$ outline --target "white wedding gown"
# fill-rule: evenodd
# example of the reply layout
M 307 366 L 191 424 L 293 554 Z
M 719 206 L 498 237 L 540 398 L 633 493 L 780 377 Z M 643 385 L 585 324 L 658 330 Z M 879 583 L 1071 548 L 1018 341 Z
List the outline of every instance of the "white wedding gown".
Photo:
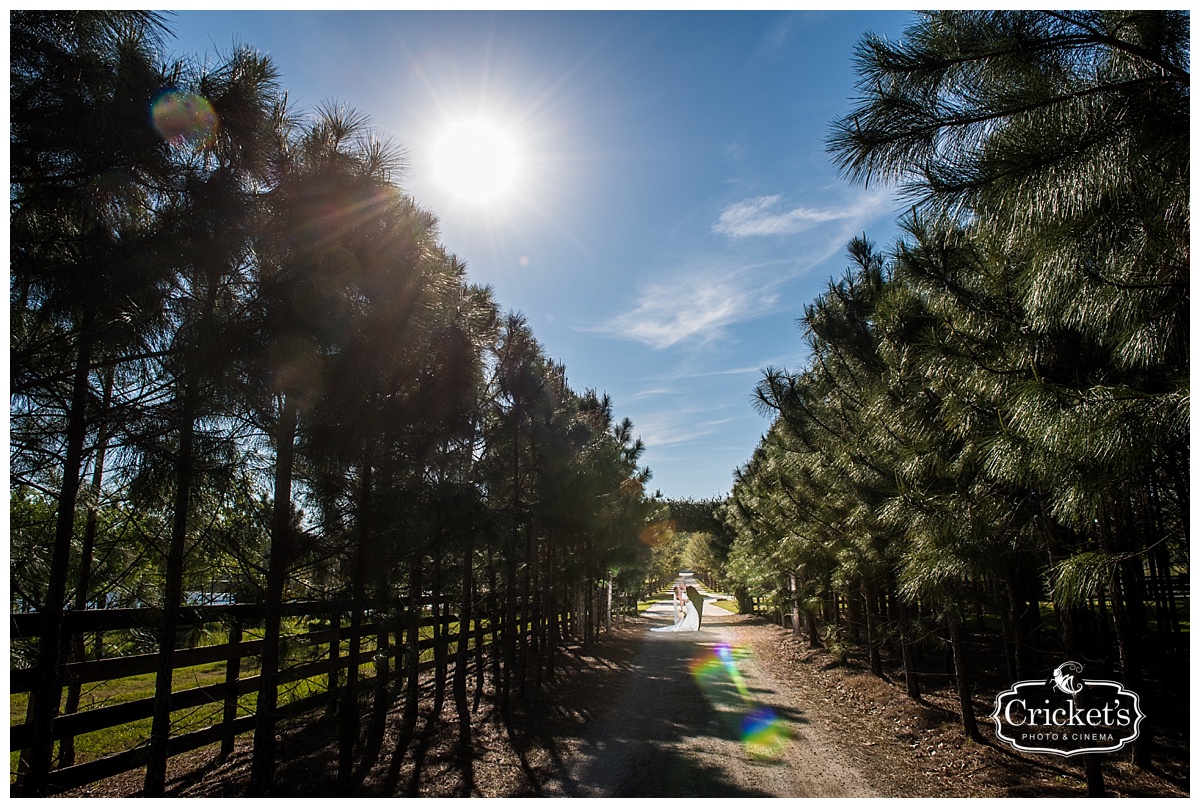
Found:
M 676 632 L 689 631 L 687 632 L 699 631 L 700 623 L 700 615 L 691 601 L 685 599 L 685 604 L 683 617 L 679 621 L 672 625 L 659 627 L 650 629 L 651 631 L 660 632 Z

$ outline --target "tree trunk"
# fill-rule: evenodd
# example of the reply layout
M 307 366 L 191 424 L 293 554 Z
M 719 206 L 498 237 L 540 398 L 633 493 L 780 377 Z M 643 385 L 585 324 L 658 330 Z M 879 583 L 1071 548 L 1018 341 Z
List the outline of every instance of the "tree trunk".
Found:
M 194 436 L 195 418 L 193 393 L 188 389 L 183 396 L 177 464 L 177 474 L 172 531 L 165 572 L 165 590 L 158 647 L 158 668 L 155 682 L 154 707 L 149 746 L 149 759 L 145 773 L 143 794 L 148 797 L 161 797 L 164 793 L 170 731 L 173 660 L 179 621 L 179 612 L 183 599 L 182 582 L 184 570 L 184 559 L 190 512 L 190 499 L 194 468 Z
M 1083 760 L 1087 793 L 1088 798 L 1103 798 L 1107 796 L 1103 775 L 1103 757 L 1098 754 L 1086 754 L 1081 756 Z
M 591 648 L 594 615 L 593 606 L 593 595 L 594 585 L 591 577 L 593 553 L 593 544 L 592 537 L 588 535 L 586 545 L 585 565 L 583 569 L 587 570 L 587 575 L 581 583 L 583 599 L 583 649 L 588 652 Z
M 854 596 L 852 588 L 847 591 L 845 600 L 846 606 L 848 637 L 851 642 L 856 645 L 861 644 L 863 622 L 861 599 Z
M 329 644 L 329 660 L 331 667 L 327 679 L 327 689 L 330 696 L 330 707 L 335 711 L 339 709 L 341 700 L 339 695 L 341 678 L 338 667 L 342 640 L 344 636 L 342 632 L 343 616 L 341 612 L 336 610 L 331 610 L 329 614 L 330 625 L 333 635 Z
M 91 484 L 91 500 L 88 505 L 85 529 L 81 551 L 80 566 L 74 606 L 78 610 L 85 610 L 88 605 L 90 590 L 90 579 L 97 528 L 99 503 L 103 481 L 109 431 L 109 426 L 106 419 L 111 406 L 115 374 L 112 368 L 107 368 L 104 379 L 104 388 Z M 74 737 L 68 735 L 59 740 L 59 756 L 60 766 L 67 767 L 75 764 Z M 64 714 L 77 712 L 82 692 L 82 685 L 76 681 L 68 685 Z M 86 660 L 85 636 L 81 633 L 73 636 L 72 657 L 76 662 Z
M 791 597 L 790 599 L 792 608 L 792 635 L 797 638 L 801 636 L 800 615 L 800 604 L 799 587 L 796 573 L 789 573 L 789 586 Z
M 200 387 L 204 378 L 200 360 L 208 341 L 216 308 L 219 273 L 205 272 L 205 301 L 194 342 L 186 345 L 180 353 L 183 363 L 180 379 L 179 443 L 172 531 L 165 573 L 165 591 L 159 643 L 159 665 L 155 688 L 153 716 L 143 794 L 147 796 L 161 796 L 165 787 L 171 709 L 170 703 L 173 680 L 173 658 L 177 637 L 179 610 L 183 604 L 183 577 L 193 481 L 195 474 L 195 429 L 199 414 Z
M 1056 602 L 1055 606 L 1060 626 L 1064 649 L 1069 659 L 1087 658 L 1082 655 L 1078 610 L 1067 608 L 1060 608 Z M 1106 796 L 1103 774 L 1102 757 L 1096 754 L 1083 754 L 1081 758 L 1084 771 L 1088 797 L 1098 798 Z
M 419 676 L 420 672 L 420 627 L 423 615 L 424 597 L 423 567 L 424 563 L 423 550 L 418 547 L 412 547 L 410 563 L 408 610 L 407 618 L 405 702 L 403 713 L 403 736 L 407 737 L 415 728 L 418 719 L 420 688 Z
M 534 669 L 534 685 L 540 689 L 543 678 L 543 667 L 542 663 L 546 629 L 545 573 L 541 546 L 544 542 L 537 539 L 541 532 L 531 524 L 530 531 L 534 537 L 532 557 L 533 568 L 532 579 L 532 601 L 530 605 L 531 615 L 529 623 L 530 644 L 529 653 L 529 663 Z
M 869 667 L 872 674 L 879 678 L 883 678 L 883 673 L 880 649 L 880 641 L 877 635 L 876 616 L 876 598 L 874 586 L 870 581 L 864 578 L 862 584 L 864 625 L 868 650 Z
M 919 700 L 921 695 L 919 680 L 917 675 L 914 648 L 912 637 L 913 628 L 910 622 L 907 606 L 903 597 L 897 596 L 896 600 L 905 682 L 907 696 L 914 700 Z
M 531 624 L 536 621 L 536 615 L 532 603 L 532 578 L 534 571 L 534 554 L 533 529 L 530 520 L 523 520 L 525 538 L 524 545 L 524 566 L 522 578 L 522 592 L 519 622 L 520 626 L 518 634 L 519 654 L 518 694 L 521 699 L 525 699 L 528 674 L 528 665 L 531 654 Z M 531 452 L 533 449 L 533 442 L 531 438 Z
M 379 621 L 377 632 L 377 645 L 375 655 L 375 670 L 374 693 L 371 729 L 372 737 L 381 737 L 385 729 L 390 702 L 389 698 L 391 645 L 390 634 L 390 621 L 384 599 L 380 597 L 377 601 L 377 617 Z
M 830 582 L 827 579 L 824 583 L 823 599 L 824 615 L 824 619 L 826 626 L 837 628 L 840 624 L 840 619 L 836 594 L 832 590 Z
M 956 684 L 964 731 L 967 737 L 975 741 L 983 743 L 973 710 L 969 681 L 969 675 L 966 661 L 967 657 L 959 616 L 951 614 L 947 619 L 947 625 L 950 637 L 954 661 Z
M 501 671 L 501 635 L 497 633 L 498 625 L 503 622 L 501 603 L 497 589 L 498 579 L 494 556 L 493 539 L 489 538 L 487 554 L 487 569 L 489 592 L 489 608 L 487 614 L 488 628 L 492 638 L 489 650 L 489 657 L 493 690 L 493 696 L 498 699 L 501 691 L 502 682 Z
M 46 796 L 54 749 L 53 723 L 59 711 L 62 689 L 64 645 L 63 626 L 69 560 L 74 528 L 74 518 L 82 472 L 83 446 L 86 435 L 86 407 L 92 347 L 88 323 L 81 328 L 67 422 L 64 464 L 56 517 L 55 536 L 46 597 L 41 609 L 43 614 L 39 653 L 39 675 L 37 684 L 30 694 L 31 742 L 28 771 L 21 793 L 25 796 Z
M 276 430 L 276 456 L 271 533 L 271 546 L 267 569 L 264 608 L 264 638 L 257 703 L 249 792 L 251 796 L 267 796 L 273 787 L 276 757 L 275 733 L 276 725 L 278 675 L 280 664 L 280 642 L 283 600 L 291 548 L 291 516 L 292 484 L 297 423 L 297 406 L 293 396 L 287 394 L 283 398 L 280 418 Z
M 222 736 L 219 760 L 225 762 L 235 749 L 236 736 L 232 725 L 237 718 L 238 706 L 237 689 L 241 674 L 242 653 L 240 647 L 242 642 L 243 626 L 241 616 L 236 612 L 231 615 L 229 623 L 227 645 L 230 655 L 226 661 L 225 678 L 226 693 L 222 713 L 222 722 L 225 726 Z
M 545 548 L 544 554 L 539 553 L 539 548 L 535 548 L 538 560 L 534 588 L 534 612 L 536 616 L 531 657 L 535 671 L 535 686 L 541 689 L 546 668 L 545 662 L 547 655 L 546 649 L 549 641 L 549 584 L 551 573 L 549 565 L 549 544 L 551 540 L 551 531 L 548 527 L 542 544 Z
M 611 634 L 611 622 L 613 595 L 613 582 L 611 572 L 607 580 L 606 595 L 607 593 L 605 616 L 605 634 Z
M 512 680 L 514 672 L 517 640 L 516 585 L 516 573 L 515 546 L 510 545 L 507 549 L 505 564 L 505 582 L 503 634 L 503 662 L 499 701 L 501 715 L 508 717 L 510 706 L 510 695 L 513 684 Z
M 814 613 L 811 609 L 806 609 L 804 613 L 807 627 L 808 641 L 809 648 L 816 649 L 822 647 L 818 622 Z
M 544 650 L 546 678 L 552 680 L 555 674 L 557 647 L 561 639 L 561 605 L 557 594 L 561 584 L 555 569 L 554 548 L 554 537 L 552 532 L 547 539 L 546 584 L 545 609 L 547 618 L 546 635 Z
M 1015 653 L 1017 644 L 1013 613 L 1009 604 L 1005 604 L 1000 610 L 1001 616 L 1001 643 L 1003 647 L 1007 681 L 1014 682 L 1020 678 L 1017 667 Z
M 355 746 L 360 732 L 360 710 L 358 690 L 366 592 L 366 579 L 370 563 L 369 552 L 371 525 L 372 464 L 364 447 L 360 469 L 357 535 L 354 551 L 348 654 L 349 663 L 346 677 L 345 696 L 339 701 L 339 745 L 337 787 L 340 794 L 348 794 L 352 785 Z
M 442 596 L 442 574 L 441 555 L 435 546 L 434 551 L 431 589 L 433 625 L 432 633 L 435 668 L 433 702 L 430 712 L 431 720 L 438 721 L 444 704 L 448 670 L 448 653 L 445 624 L 443 618 L 448 612 Z
M 1031 678 L 1035 669 L 1032 658 L 1032 649 L 1028 633 L 1029 617 L 1027 613 L 1030 605 L 1024 596 L 1019 580 L 1011 579 L 1005 582 L 1005 588 L 1008 594 L 1008 602 L 1013 644 L 1014 675 L 1016 680 Z
M 486 674 L 486 669 L 488 658 L 485 652 L 485 642 L 486 632 L 493 620 L 494 606 L 488 608 L 491 604 L 491 592 L 488 591 L 486 598 L 481 594 L 478 600 L 478 605 L 475 610 L 475 647 L 474 651 L 475 663 L 475 683 L 472 706 L 472 712 L 478 711 L 485 686 Z M 489 546 L 488 576 L 492 578 L 490 574 L 490 557 L 491 551 Z
M 1142 614 L 1144 591 L 1137 573 L 1132 568 L 1135 562 L 1127 560 L 1118 565 L 1118 588 L 1113 594 L 1113 621 L 1116 632 L 1124 686 L 1136 692 L 1144 691 L 1142 671 L 1137 662 L 1140 655 L 1140 645 L 1135 625 L 1144 632 L 1145 626 Z M 1138 768 L 1151 769 L 1155 736 L 1155 719 L 1147 718 L 1142 724 L 1139 734 L 1133 745 L 1133 759 Z M 1136 620 L 1130 616 L 1130 611 L 1136 611 L 1141 620 Z
M 453 681 L 453 694 L 459 726 L 459 742 L 460 754 L 466 754 L 471 748 L 472 743 L 471 734 L 470 711 L 467 694 L 467 670 L 472 622 L 474 616 L 473 585 L 474 525 L 469 523 L 465 538 L 462 562 L 463 568 L 459 614 L 459 629 Z M 480 673 L 480 666 L 476 664 L 477 678 Z
M 1145 634 L 1144 593 L 1140 572 L 1141 558 L 1135 562 L 1127 559 L 1117 564 L 1112 595 L 1112 625 L 1115 635 L 1124 686 L 1136 692 L 1142 690 L 1142 671 L 1137 662 L 1141 655 L 1138 639 L 1138 634 Z M 1140 768 L 1149 768 L 1152 763 L 1152 751 L 1154 740 L 1153 719 L 1146 719 L 1133 746 L 1134 761 Z M 1116 553 L 1126 548 L 1128 542 L 1120 543 L 1116 531 L 1120 529 L 1119 525 L 1110 530 L 1107 522 L 1103 522 L 1100 532 L 1101 547 L 1107 552 Z M 1135 521 L 1126 507 L 1120 515 L 1126 524 Z
M 511 535 L 505 556 L 505 578 L 504 660 L 501 689 L 499 700 L 501 715 L 508 717 L 517 645 L 516 597 L 517 587 L 516 555 L 519 544 L 519 533 L 523 520 L 521 505 L 519 450 L 520 446 L 521 400 L 514 396 L 513 403 L 512 469 L 512 509 L 513 523 Z

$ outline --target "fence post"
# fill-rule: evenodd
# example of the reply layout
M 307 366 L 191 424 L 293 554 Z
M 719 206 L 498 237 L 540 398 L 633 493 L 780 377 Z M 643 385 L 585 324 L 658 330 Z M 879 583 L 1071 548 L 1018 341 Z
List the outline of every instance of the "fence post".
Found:
M 228 644 L 230 651 L 226 666 L 225 689 L 225 697 L 223 715 L 223 729 L 220 756 L 223 760 L 233 753 L 236 735 L 234 727 L 238 709 L 241 653 L 240 645 L 242 640 L 242 620 L 240 614 L 235 610 L 232 615 L 229 631 Z

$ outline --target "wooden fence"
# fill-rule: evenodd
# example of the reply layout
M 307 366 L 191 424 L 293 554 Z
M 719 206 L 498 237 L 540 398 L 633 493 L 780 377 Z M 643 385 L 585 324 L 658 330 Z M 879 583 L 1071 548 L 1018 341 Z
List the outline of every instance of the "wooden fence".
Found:
M 181 633 L 214 622 L 228 626 L 228 641 L 219 644 L 177 649 L 173 658 L 172 670 L 225 662 L 224 678 L 219 683 L 171 692 L 171 712 L 216 704 L 223 705 L 220 722 L 169 738 L 168 755 L 174 756 L 220 742 L 222 756 L 232 753 L 236 736 L 254 730 L 255 714 L 239 714 L 239 696 L 258 692 L 261 679 L 258 675 L 242 676 L 243 661 L 260 655 L 265 641 L 246 637 L 244 632 L 264 618 L 264 606 L 251 604 L 186 607 L 180 610 Z M 399 634 L 407 623 L 403 615 L 384 620 L 368 617 L 358 635 L 365 640 L 376 637 L 377 643 L 362 642 L 354 661 L 342 647 L 351 637 L 347 620 L 352 604 L 333 602 L 295 602 L 284 605 L 284 618 L 307 618 L 321 626 L 284 637 L 291 649 L 288 666 L 279 670 L 279 686 L 326 676 L 325 690 L 282 704 L 276 712 L 282 717 L 303 714 L 327 704 L 336 691 L 340 674 L 352 665 L 375 665 L 383 656 L 398 657 L 410 644 L 387 641 L 387 635 Z M 51 730 L 56 741 L 153 717 L 153 696 L 57 716 Z M 147 765 L 149 750 L 145 743 L 133 748 L 52 771 L 49 792 L 58 793 Z M 65 614 L 64 632 L 70 636 L 103 632 L 155 630 L 160 624 L 161 611 L 154 609 L 71 610 Z M 64 667 L 64 687 L 157 673 L 159 656 L 156 652 L 66 663 Z M 485 632 L 462 633 L 469 627 L 460 624 L 459 632 L 420 639 L 417 649 L 422 653 L 440 643 L 445 649 L 483 637 L 482 646 L 494 644 L 502 623 L 499 616 L 482 624 Z M 40 613 L 11 614 L 11 643 L 37 639 L 41 630 Z M 10 670 L 10 694 L 31 692 L 41 673 L 35 667 Z M 10 726 L 10 750 L 27 750 L 33 737 L 30 724 Z M 426 615 L 420 622 L 424 630 L 434 624 L 434 617 Z M 420 666 L 425 671 L 437 663 L 431 659 Z M 447 627 L 459 618 L 442 617 Z

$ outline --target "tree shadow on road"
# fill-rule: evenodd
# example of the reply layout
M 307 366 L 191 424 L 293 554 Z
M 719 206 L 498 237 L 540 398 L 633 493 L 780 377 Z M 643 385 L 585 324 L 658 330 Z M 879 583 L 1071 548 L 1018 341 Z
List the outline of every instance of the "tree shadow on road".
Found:
M 720 631 L 650 634 L 643 630 L 624 633 L 602 649 L 609 665 L 594 665 L 572 677 L 570 691 L 553 694 L 554 720 L 544 724 L 538 742 L 555 762 L 545 793 L 566 796 L 644 797 L 778 797 L 754 784 L 745 767 L 773 768 L 772 753 L 788 741 L 791 726 L 808 722 L 799 712 L 772 705 L 769 690 L 752 687 L 742 674 L 745 652 L 722 643 Z

